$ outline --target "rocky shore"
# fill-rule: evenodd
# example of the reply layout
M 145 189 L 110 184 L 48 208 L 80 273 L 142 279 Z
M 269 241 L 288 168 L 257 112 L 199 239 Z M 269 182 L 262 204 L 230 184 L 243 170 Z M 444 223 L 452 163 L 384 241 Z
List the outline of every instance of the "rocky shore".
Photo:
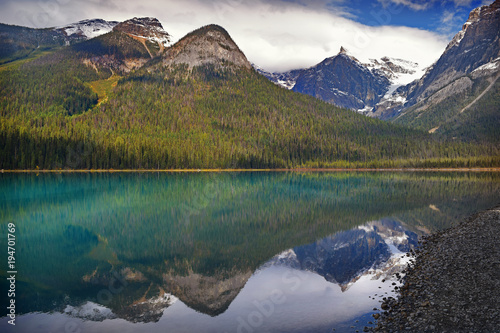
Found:
M 373 315 L 378 321 L 376 328 L 365 328 L 365 331 L 382 332 L 500 332 L 500 206 L 493 209 L 476 214 L 455 226 L 424 238 L 410 265 L 405 271 L 406 275 L 400 277 L 402 284 L 397 290 L 399 295 L 398 299 L 385 299 L 381 306 L 384 312 Z

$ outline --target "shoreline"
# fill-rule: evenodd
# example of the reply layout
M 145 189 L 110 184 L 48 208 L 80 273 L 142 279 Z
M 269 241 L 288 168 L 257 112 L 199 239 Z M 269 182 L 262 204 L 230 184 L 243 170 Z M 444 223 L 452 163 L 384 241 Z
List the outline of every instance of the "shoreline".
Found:
M 0 173 L 196 173 L 200 172 L 209 173 L 238 172 L 325 172 L 500 172 L 500 167 L 493 167 L 491 168 L 297 168 L 285 169 L 281 168 L 277 169 L 89 169 L 50 169 L 44 170 L 40 169 L 14 170 L 0 170 Z
M 399 299 L 389 298 L 380 306 L 384 312 L 373 315 L 378 319 L 377 327 L 364 327 L 367 332 L 496 332 L 500 327 L 500 274 L 500 249 L 498 245 L 500 240 L 500 204 L 496 207 L 473 215 L 456 225 L 423 238 L 411 265 L 405 271 L 406 275 L 400 278 L 402 285 L 397 290 Z

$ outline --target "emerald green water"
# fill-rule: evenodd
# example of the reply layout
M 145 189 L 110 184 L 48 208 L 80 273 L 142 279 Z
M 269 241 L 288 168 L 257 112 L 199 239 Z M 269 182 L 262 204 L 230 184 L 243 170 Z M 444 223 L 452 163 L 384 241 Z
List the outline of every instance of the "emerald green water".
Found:
M 500 175 L 495 173 L 330 173 L 249 172 L 245 173 L 199 173 L 189 174 L 159 173 L 0 174 L 0 248 L 3 252 L 0 270 L 2 282 L 1 299 L 7 299 L 7 223 L 16 224 L 16 297 L 17 329 L 44 332 L 68 331 L 68 317 L 77 322 L 78 331 L 138 331 L 137 322 L 147 323 L 149 331 L 189 331 L 191 317 L 201 316 L 215 332 L 222 326 L 227 331 L 266 331 L 266 315 L 259 328 L 242 325 L 237 314 L 245 318 L 245 312 L 236 312 L 230 316 L 231 305 L 242 291 L 255 285 L 247 281 L 259 281 L 251 276 L 270 259 L 286 250 L 310 244 L 329 236 L 355 229 L 368 222 L 389 218 L 407 231 L 419 235 L 447 227 L 477 211 L 489 208 L 499 203 Z M 88 302 L 102 306 L 113 315 L 97 321 L 91 317 L 68 315 L 68 307 L 77 307 Z M 164 294 L 180 300 L 175 305 L 152 308 L 150 301 Z M 15 331 L 7 322 L 6 302 L 2 301 L 0 328 L 4 331 Z M 166 324 L 169 311 L 175 310 L 183 314 Z M 34 325 L 48 320 L 45 315 L 60 326 Z M 322 331 L 311 318 L 309 326 L 312 331 Z M 279 320 L 286 320 L 287 311 L 283 311 Z M 303 321 L 309 322 L 305 311 Z

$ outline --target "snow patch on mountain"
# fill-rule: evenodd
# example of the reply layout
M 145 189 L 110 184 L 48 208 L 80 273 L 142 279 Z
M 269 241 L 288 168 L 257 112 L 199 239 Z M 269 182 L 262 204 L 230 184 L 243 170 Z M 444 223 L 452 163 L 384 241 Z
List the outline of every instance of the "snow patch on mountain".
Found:
M 374 108 L 369 106 L 366 106 L 366 107 L 362 109 L 359 109 L 356 111 L 362 114 L 366 114 L 370 112 L 374 112 L 373 111 Z
M 57 27 L 53 30 L 58 30 L 64 32 L 68 36 L 81 37 L 85 39 L 91 39 L 110 32 L 119 22 L 113 21 L 107 21 L 100 19 L 93 19 L 89 20 L 84 20 L 68 25 Z
M 296 81 L 301 71 L 300 69 L 282 73 L 275 73 L 277 72 L 272 73 L 267 71 L 261 67 L 257 65 L 252 63 L 252 67 L 260 74 L 264 76 L 274 83 L 280 86 L 289 90 L 293 89 L 296 83 Z
M 365 66 L 389 79 L 390 83 L 386 92 L 381 100 L 377 105 L 387 102 L 400 104 L 404 104 L 407 98 L 397 91 L 400 87 L 405 86 L 421 78 L 425 73 L 427 69 L 414 62 L 402 59 L 394 58 L 384 57 L 380 59 L 370 59 L 370 62 L 366 63 Z M 374 109 L 372 108 L 365 108 L 357 110 L 358 112 L 367 114 Z
M 388 78 L 391 84 L 385 96 L 390 96 L 399 87 L 410 83 L 421 78 L 426 71 L 417 63 L 411 61 L 395 58 L 383 57 L 380 59 L 370 59 L 370 62 L 366 63 L 365 66 L 375 72 L 376 72 Z
M 480 72 L 486 72 L 493 73 L 497 72 L 500 68 L 500 57 L 497 58 L 475 69 L 472 73 L 473 74 Z
M 144 36 L 140 35 L 130 34 L 132 36 L 136 37 L 143 38 L 150 41 L 151 42 L 160 44 L 164 46 L 164 47 L 168 47 L 172 45 L 172 43 L 170 40 L 170 38 L 159 36 L 161 37 L 155 36 Z
M 136 303 L 127 308 L 122 309 L 114 313 L 111 309 L 96 303 L 89 301 L 77 306 L 67 305 L 63 312 L 65 314 L 71 317 L 92 321 L 103 321 L 109 319 L 124 318 L 133 322 L 140 322 L 146 312 L 152 315 L 161 315 L 165 309 L 178 301 L 179 299 L 173 295 L 168 293 L 162 293 L 164 294 L 153 297 L 142 302 Z
M 301 265 L 294 250 L 293 249 L 289 249 L 284 251 L 272 258 L 267 262 L 260 267 L 258 268 L 257 272 L 264 270 L 266 268 L 273 266 L 283 266 L 298 269 L 300 269 Z
M 143 302 L 135 304 L 135 306 L 143 304 L 159 305 L 158 304 L 166 306 L 166 307 L 171 305 L 179 301 L 179 300 L 180 299 L 173 295 L 168 293 L 164 293 L 163 295 L 158 295 L 160 296 L 153 297 Z

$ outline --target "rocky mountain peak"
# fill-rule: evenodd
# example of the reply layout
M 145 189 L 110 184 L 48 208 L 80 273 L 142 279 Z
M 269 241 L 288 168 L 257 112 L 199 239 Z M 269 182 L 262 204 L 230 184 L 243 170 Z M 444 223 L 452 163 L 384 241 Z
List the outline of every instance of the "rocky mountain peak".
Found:
M 125 33 L 134 38 L 139 38 L 142 42 L 147 40 L 153 43 L 157 43 L 161 49 L 170 46 L 171 42 L 171 36 L 164 30 L 162 25 L 156 18 L 150 17 L 146 17 L 140 18 L 134 17 L 134 18 L 127 20 L 116 25 L 113 29 L 113 31 L 119 31 Z
M 339 57 L 344 58 L 344 59 L 353 61 L 357 63 L 361 64 L 361 62 L 349 52 L 350 51 L 342 46 L 341 47 L 339 52 L 335 57 L 329 58 L 326 59 L 333 59 L 337 57 Z
M 130 33 L 140 34 L 141 32 L 151 30 L 151 28 L 159 28 L 163 29 L 161 23 L 155 18 L 150 17 L 146 17 L 140 18 L 134 17 L 134 18 L 124 21 L 120 23 L 116 26 L 114 30 Z
M 405 228 L 397 221 L 390 219 L 383 219 L 379 221 L 373 221 L 352 230 L 337 233 L 319 240 L 313 243 L 296 247 L 285 251 L 277 255 L 263 265 L 260 269 L 275 266 L 287 267 L 297 270 L 313 272 L 323 277 L 328 281 L 340 285 L 344 291 L 361 276 L 365 275 L 380 276 L 388 273 L 402 270 L 404 266 L 404 261 L 397 260 L 402 252 L 407 252 L 415 248 L 418 244 L 418 235 Z
M 488 6 L 479 7 L 471 11 L 468 19 L 462 27 L 462 30 L 456 34 L 452 40 L 448 45 L 445 52 L 454 47 L 458 46 L 464 38 L 466 34 L 473 35 L 484 32 L 484 26 L 487 25 L 494 24 L 496 19 L 498 19 L 500 8 L 500 1 L 498 0 Z M 496 21 L 497 25 L 498 25 L 498 20 Z
M 206 64 L 224 65 L 224 63 L 230 63 L 239 67 L 250 68 L 252 67 L 246 57 L 233 40 L 224 28 L 217 25 L 207 25 L 188 34 L 169 49 L 166 51 L 164 58 L 164 65 L 181 64 L 187 64 L 190 68 Z
M 327 58 L 317 65 L 302 71 L 298 76 L 292 90 L 298 92 L 311 95 L 338 106 L 356 110 L 374 106 L 387 90 L 390 83 L 388 79 L 378 72 L 371 71 L 353 56 L 348 54 L 346 48 L 341 48 L 341 52 L 333 57 Z

